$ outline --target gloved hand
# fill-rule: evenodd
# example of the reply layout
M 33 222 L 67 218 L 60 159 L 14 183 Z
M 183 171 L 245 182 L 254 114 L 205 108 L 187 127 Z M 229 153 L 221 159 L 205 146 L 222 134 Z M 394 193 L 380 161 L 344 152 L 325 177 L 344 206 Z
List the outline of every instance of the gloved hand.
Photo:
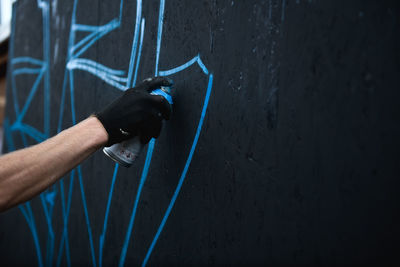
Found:
M 95 114 L 103 125 L 107 132 L 109 137 L 106 146 L 110 146 L 133 137 L 139 135 L 140 139 L 143 144 L 148 143 L 152 137 L 157 138 L 160 133 L 162 125 L 162 119 L 169 120 L 171 112 L 171 107 L 167 100 L 163 97 L 158 95 L 151 95 L 150 92 L 162 86 L 172 86 L 172 80 L 164 77 L 156 77 L 146 79 L 135 87 L 125 91 L 123 95 L 114 101 L 103 110 Z

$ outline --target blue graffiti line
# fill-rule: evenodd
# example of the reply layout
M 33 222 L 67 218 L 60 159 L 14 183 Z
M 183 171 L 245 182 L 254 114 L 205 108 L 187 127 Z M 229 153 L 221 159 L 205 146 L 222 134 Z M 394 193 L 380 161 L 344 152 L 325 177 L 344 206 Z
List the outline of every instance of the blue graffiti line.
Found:
M 120 2 L 120 13 L 118 19 L 114 19 L 102 26 L 95 26 L 80 24 L 76 23 L 77 0 L 75 0 L 72 15 L 71 22 L 70 35 L 68 45 L 68 53 L 61 98 L 60 112 L 58 124 L 58 132 L 61 131 L 62 122 L 64 113 L 64 107 L 67 83 L 70 86 L 70 93 L 72 124 L 76 123 L 74 96 L 74 83 L 73 70 L 79 70 L 88 72 L 103 80 L 112 86 L 121 90 L 126 90 L 131 83 L 134 63 L 133 57 L 136 57 L 137 41 L 137 37 L 133 41 L 130 65 L 128 74 L 125 78 L 125 71 L 112 69 L 92 60 L 79 57 L 97 41 L 106 34 L 119 27 L 121 23 L 123 1 Z M 86 203 L 85 192 L 82 181 L 80 167 L 78 166 L 79 179 L 82 199 L 88 232 L 93 266 L 96 266 L 96 260 L 91 227 Z M 113 189 L 111 189 L 109 197 L 108 205 L 104 222 L 104 229 L 99 239 L 99 265 L 101 265 L 103 249 L 108 218 L 108 214 L 110 207 Z M 135 36 L 137 36 L 141 17 L 141 1 L 137 1 L 137 16 L 135 30 Z M 75 37 L 77 31 L 85 31 L 90 33 L 75 45 Z M 67 240 L 67 231 L 64 232 L 60 247 L 58 261 L 59 263 L 62 256 L 62 248 L 64 240 Z M 141 43 L 143 39 L 144 19 L 142 21 Z M 113 178 L 112 188 L 116 178 L 117 172 L 115 171 Z M 68 213 L 64 213 L 64 221 L 68 221 Z M 66 255 L 68 263 L 70 262 L 69 255 Z M 64 202 L 64 196 L 61 194 L 62 202 Z
M 67 265 L 70 266 L 69 240 L 68 239 L 68 231 L 67 227 L 70 208 L 71 206 L 72 194 L 74 179 L 75 169 L 73 169 L 70 173 L 70 180 L 69 191 L 67 201 L 67 207 L 65 207 L 64 186 L 63 180 L 60 180 L 61 203 L 62 207 L 63 223 L 63 230 L 60 245 L 56 266 L 58 267 L 61 264 L 62 252 L 64 248 L 64 242 L 65 244 L 65 251 L 66 255 Z
M 5 134 L 9 151 L 15 150 L 13 139 L 13 132 L 20 133 L 25 147 L 27 144 L 26 135 L 38 142 L 46 140 L 50 134 L 50 68 L 50 53 L 49 0 L 37 0 L 38 7 L 42 10 L 43 26 L 43 60 L 27 57 L 13 57 L 14 43 L 15 9 L 13 16 L 10 54 L 11 58 L 11 85 L 14 101 L 14 111 L 17 119 L 11 125 L 7 117 L 4 122 Z M 113 87 L 123 91 L 136 84 L 141 55 L 145 29 L 145 18 L 142 18 L 142 0 L 137 0 L 136 15 L 129 66 L 127 71 L 115 69 L 105 66 L 93 60 L 80 57 L 105 35 L 120 27 L 122 20 L 123 0 L 120 1 L 119 17 L 115 18 L 103 25 L 88 25 L 77 23 L 76 18 L 76 13 L 78 6 L 78 0 L 74 0 L 73 7 L 64 76 L 57 128 L 57 133 L 62 130 L 66 97 L 68 91 L 69 93 L 72 125 L 76 124 L 75 101 L 74 71 L 78 70 L 87 72 L 104 81 Z M 107 228 L 115 184 L 118 173 L 118 164 L 115 164 L 105 212 L 102 231 L 99 236 L 98 258 L 96 255 L 89 213 L 86 200 L 82 171 L 80 165 L 70 172 L 68 193 L 66 197 L 63 180 L 59 181 L 63 226 L 56 259 L 56 266 L 60 266 L 64 252 L 67 266 L 71 266 L 71 259 L 68 232 L 68 227 L 75 177 L 77 175 L 89 241 L 92 266 L 102 266 L 104 244 L 106 239 Z M 164 18 L 165 0 L 160 0 L 156 49 L 155 76 L 161 75 L 166 76 L 172 75 L 187 69 L 196 64 L 208 78 L 208 82 L 200 118 L 190 151 L 176 188 L 161 222 L 146 253 L 142 266 L 146 265 L 171 213 L 185 179 L 197 145 L 206 113 L 212 89 L 213 77 L 201 59 L 199 54 L 183 64 L 168 70 L 159 71 L 159 66 Z M 156 140 L 152 139 L 149 143 L 145 161 L 135 198 L 119 261 L 119 267 L 124 265 L 133 229 L 142 191 L 148 175 Z M 53 261 L 55 236 L 52 224 L 52 215 L 57 194 L 56 185 L 39 196 L 48 228 L 45 264 L 52 267 Z M 39 87 L 41 81 L 43 81 L 44 97 L 44 126 L 42 131 L 22 122 Z M 39 266 L 44 266 L 34 217 L 29 202 L 28 203 L 19 206 L 21 212 L 25 219 L 32 234 L 36 250 Z M 15 80 L 21 74 L 37 76 L 21 111 L 17 98 L 18 94 Z M 84 32 L 88 34 L 79 41 L 75 41 L 78 32 Z
M 152 156 L 152 155 L 154 148 L 155 140 L 153 137 L 149 143 L 144 167 L 142 173 L 134 204 L 129 223 L 122 250 L 120 257 L 119 266 L 122 267 L 124 264 L 131 234 L 132 234 L 134 221 L 135 219 L 137 209 L 144 183 L 145 183 L 148 173 Z
M 132 76 L 136 54 L 138 40 L 139 32 L 139 26 L 142 15 L 142 2 L 141 0 L 137 0 L 136 12 L 136 16 L 135 31 L 133 37 L 130 61 L 129 65 L 128 76 L 126 87 L 127 88 L 129 88 L 132 82 Z
M 141 192 L 145 181 L 147 177 L 148 173 L 155 144 L 155 140 L 153 138 L 149 143 L 147 151 L 145 163 L 144 167 L 142 171 L 140 182 L 137 192 L 129 223 L 128 225 L 128 229 L 125 236 L 125 240 L 123 246 L 120 257 L 119 267 L 123 267 L 126 257 L 127 250 L 130 238 L 133 230 L 133 226 L 136 215 L 137 207 L 140 200 Z M 157 77 L 159 56 L 161 43 L 162 31 L 163 18 L 164 14 L 165 2 L 164 0 L 160 0 L 159 17 L 157 37 L 156 59 L 155 70 L 155 75 Z M 134 84 L 131 85 L 134 86 Z
M 33 236 L 34 242 L 36 249 L 38 260 L 38 264 L 39 266 L 43 266 L 42 255 L 39 240 L 36 226 L 35 221 L 32 210 L 30 204 L 30 202 L 28 202 L 24 204 L 28 214 L 29 218 L 28 226 L 29 225 L 30 225 L 30 229 Z
M 180 190 L 188 169 L 201 131 L 202 125 L 207 108 L 212 87 L 213 75 L 210 73 L 206 96 L 204 101 L 202 113 L 192 147 L 184 169 L 173 197 L 163 218 L 163 220 L 159 227 L 142 264 L 142 267 L 146 265 L 160 234 L 161 233 L 175 202 Z M 202 70 L 204 74 L 208 75 L 209 73 L 208 69 L 206 68 L 199 55 L 198 55 L 186 63 L 180 66 L 164 72 L 158 71 L 160 49 L 161 45 L 163 21 L 164 21 L 164 15 L 165 1 L 161 0 L 160 3 L 159 17 L 157 37 L 155 72 L 156 75 L 169 75 L 174 74 L 187 68 L 196 63 Z M 143 186 L 148 174 L 150 164 L 155 144 L 154 138 L 149 144 L 144 168 L 143 169 L 139 187 L 137 193 L 129 224 L 120 258 L 119 267 L 123 266 L 126 256 L 127 249 L 132 230 L 138 204 Z
M 187 172 L 191 162 L 201 131 L 205 115 L 207 110 L 208 104 L 212 89 L 213 79 L 213 74 L 210 74 L 205 99 L 204 101 L 201 115 L 193 142 L 191 148 L 189 155 L 186 161 L 185 166 L 181 175 L 179 181 L 172 198 L 164 215 L 161 223 L 157 231 L 149 248 L 143 261 L 142 266 L 146 266 L 147 263 L 157 241 L 163 229 L 177 198 L 180 191 L 183 183 L 186 177 Z
M 102 262 L 103 250 L 104 243 L 107 227 L 107 225 L 109 213 L 114 187 L 118 171 L 118 169 L 119 165 L 116 162 L 114 169 L 114 171 L 110 189 L 109 195 L 107 203 L 106 211 L 103 226 L 103 230 L 101 236 L 100 234 L 99 247 L 99 265 L 100 267 L 102 266 Z
M 156 53 L 155 72 L 154 72 L 157 77 L 158 74 L 158 70 L 160 51 L 161 47 L 162 35 L 163 24 L 164 18 L 165 0 L 160 0 L 159 16 L 158 23 L 157 40 Z
M 202 61 L 199 54 L 197 56 L 193 58 L 189 61 L 179 66 L 172 69 L 163 71 L 159 71 L 159 75 L 165 76 L 172 75 L 185 69 L 189 67 L 195 63 L 197 63 L 205 75 L 208 75 L 209 73 L 208 69 L 206 67 Z
M 83 184 L 82 178 L 81 167 L 79 166 L 77 167 L 78 171 L 78 175 L 79 183 L 81 191 L 82 202 L 84 209 L 85 219 L 88 226 L 88 231 L 90 244 L 90 248 L 92 257 L 93 266 L 96 266 L 96 260 L 95 255 L 93 242 L 92 233 L 90 225 L 90 221 L 87 207 L 85 194 Z
M 101 69 L 102 65 L 96 63 L 101 66 L 92 66 L 91 64 L 95 63 L 94 61 L 88 60 L 88 62 L 80 62 L 78 61 L 82 59 L 75 59 L 77 60 L 72 60 L 68 62 L 67 67 L 69 70 L 78 69 L 83 70 L 92 74 L 98 77 L 107 83 L 121 90 L 125 90 L 126 89 L 125 85 L 118 83 L 121 82 L 126 82 L 127 78 L 111 74 L 115 70 L 109 69 L 107 71 L 107 68 Z
M 133 87 L 136 83 L 137 75 L 139 67 L 141 53 L 142 51 L 142 46 L 144 33 L 145 25 L 145 20 L 143 17 L 141 25 L 141 31 L 139 47 L 138 55 L 136 64 L 135 71 L 134 79 L 131 85 Z M 129 85 L 128 86 L 129 88 Z
M 27 140 L 25 135 L 32 137 L 35 141 L 40 142 L 48 138 L 50 134 L 50 81 L 49 60 L 50 56 L 49 43 L 50 39 L 49 20 L 49 5 L 48 1 L 41 1 L 37 0 L 37 8 L 41 9 L 43 21 L 43 60 L 27 57 L 14 57 L 15 27 L 16 12 L 13 8 L 12 25 L 12 32 L 10 44 L 11 45 L 10 54 L 10 73 L 12 93 L 14 101 L 14 111 L 16 115 L 16 120 L 11 125 L 6 118 L 5 129 L 9 151 L 15 150 L 13 139 L 13 132 L 18 132 L 22 138 L 24 146 L 28 145 Z M 38 130 L 33 127 L 22 122 L 39 87 L 40 81 L 43 81 L 44 99 L 44 119 L 43 132 Z M 23 74 L 36 75 L 35 81 L 26 100 L 22 110 L 20 110 L 18 102 L 16 82 L 15 81 L 16 77 Z M 54 243 L 54 233 L 51 222 L 51 218 L 54 202 L 49 201 L 46 205 L 45 197 L 46 192 L 40 196 L 48 228 L 46 263 L 49 266 L 51 259 L 51 253 Z M 28 201 L 26 204 L 20 205 L 20 210 L 26 220 L 33 237 L 38 259 L 38 265 L 43 266 L 42 254 L 40 246 L 34 216 Z

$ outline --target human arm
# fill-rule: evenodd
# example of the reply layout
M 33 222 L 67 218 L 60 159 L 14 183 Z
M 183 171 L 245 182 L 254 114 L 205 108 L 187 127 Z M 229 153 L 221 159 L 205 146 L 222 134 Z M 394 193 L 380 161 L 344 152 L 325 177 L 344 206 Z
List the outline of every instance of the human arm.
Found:
M 53 184 L 66 173 L 80 163 L 97 150 L 103 146 L 109 146 L 138 135 L 143 143 L 147 143 L 152 137 L 157 138 L 160 134 L 163 119 L 168 119 L 171 111 L 169 103 L 162 96 L 150 95 L 151 91 L 161 86 L 172 86 L 172 81 L 163 77 L 148 78 L 134 88 L 126 90 L 122 95 L 101 111 L 78 124 L 41 143 L 34 146 L 10 153 L 0 157 L 0 211 L 3 211 L 30 199 L 43 191 L 49 186 Z
M 97 150 L 106 144 L 108 137 L 107 133 L 100 121 L 95 117 L 92 116 L 76 125 L 61 132 L 57 135 L 39 144 L 4 155 L 0 159 L 0 211 L 3 211 L 28 200 L 40 193 L 53 184 L 61 177 L 80 163 Z

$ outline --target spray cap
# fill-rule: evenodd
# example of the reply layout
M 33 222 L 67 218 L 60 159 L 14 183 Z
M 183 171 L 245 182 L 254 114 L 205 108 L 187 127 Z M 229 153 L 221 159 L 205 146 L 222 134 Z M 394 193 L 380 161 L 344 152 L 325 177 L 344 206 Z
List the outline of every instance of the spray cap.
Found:
M 164 97 L 169 103 L 171 105 L 173 104 L 173 100 L 171 94 L 172 90 L 172 86 L 162 86 L 158 89 L 156 89 L 151 92 L 151 94 L 155 95 L 159 95 Z

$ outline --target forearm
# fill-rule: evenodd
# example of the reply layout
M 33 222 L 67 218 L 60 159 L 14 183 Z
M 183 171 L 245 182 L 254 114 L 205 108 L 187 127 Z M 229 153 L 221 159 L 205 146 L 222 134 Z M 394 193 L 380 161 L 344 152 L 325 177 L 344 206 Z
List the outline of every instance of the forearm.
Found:
M 108 138 L 107 133 L 98 119 L 94 117 L 90 117 L 80 123 L 37 145 L 25 149 L 10 153 L 0 158 L 0 210 L 2 211 L 32 198 L 54 183 L 61 177 L 105 144 Z

